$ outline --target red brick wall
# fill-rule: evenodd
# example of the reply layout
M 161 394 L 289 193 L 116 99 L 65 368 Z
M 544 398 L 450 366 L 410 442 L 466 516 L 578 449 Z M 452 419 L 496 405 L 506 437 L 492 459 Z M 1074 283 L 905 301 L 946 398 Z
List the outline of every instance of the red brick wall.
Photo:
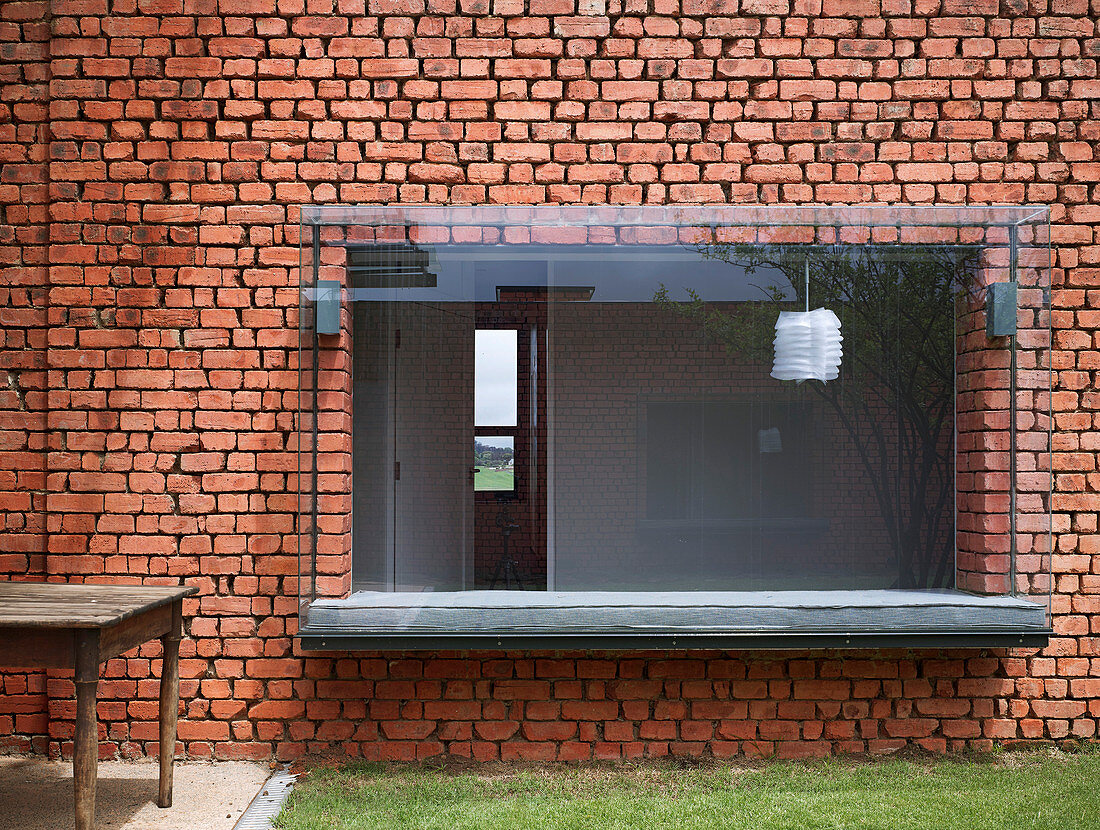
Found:
M 319 749 L 393 757 L 475 753 L 480 757 L 877 750 L 916 740 L 934 748 L 1025 738 L 1092 737 L 1100 714 L 1096 440 L 1093 432 L 1100 213 L 1093 204 L 1100 181 L 1097 6 L 1086 1 L 835 0 L 568 0 L 56 0 L 52 3 L 0 2 L 0 183 L 3 343 L 0 353 L 0 562 L 9 577 L 186 582 L 199 586 L 183 647 L 181 748 L 194 756 L 288 757 Z M 294 430 L 298 203 L 381 202 L 1037 202 L 1054 206 L 1055 364 L 1055 637 L 1045 651 L 1007 654 L 661 655 L 310 656 L 295 654 Z M 105 755 L 155 752 L 156 647 L 106 664 L 100 710 Z M 14 673 L 0 679 L 0 747 L 67 749 L 72 709 L 69 680 Z
M 45 358 L 49 219 L 48 212 L 48 87 L 50 72 L 48 24 L 43 20 L 45 3 L 14 3 L 0 5 L 0 243 L 0 579 L 42 578 L 45 572 L 46 514 L 46 415 L 48 407 Z M 45 750 L 47 694 L 44 672 L 0 672 L 0 747 Z

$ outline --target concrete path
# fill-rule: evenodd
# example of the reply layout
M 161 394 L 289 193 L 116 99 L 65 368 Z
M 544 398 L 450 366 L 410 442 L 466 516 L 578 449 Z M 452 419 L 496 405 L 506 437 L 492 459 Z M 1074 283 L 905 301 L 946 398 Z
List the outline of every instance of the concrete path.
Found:
M 267 766 L 245 762 L 175 762 L 173 808 L 159 809 L 156 805 L 158 765 L 154 762 L 99 762 L 98 770 L 96 830 L 230 830 L 271 773 Z M 73 830 L 72 763 L 25 757 L 0 757 L 0 830 Z

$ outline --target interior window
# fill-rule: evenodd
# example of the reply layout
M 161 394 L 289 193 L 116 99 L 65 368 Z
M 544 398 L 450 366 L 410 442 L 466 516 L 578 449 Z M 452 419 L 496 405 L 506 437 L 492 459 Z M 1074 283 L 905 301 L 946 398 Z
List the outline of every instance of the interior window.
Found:
M 474 462 L 475 467 L 474 488 L 476 492 L 515 492 L 515 440 L 513 436 L 479 436 L 474 437 Z
M 518 331 L 514 329 L 476 329 L 475 333 L 474 386 L 474 492 L 510 493 L 515 491 L 516 463 L 516 432 L 518 425 L 518 391 L 519 377 L 518 354 Z

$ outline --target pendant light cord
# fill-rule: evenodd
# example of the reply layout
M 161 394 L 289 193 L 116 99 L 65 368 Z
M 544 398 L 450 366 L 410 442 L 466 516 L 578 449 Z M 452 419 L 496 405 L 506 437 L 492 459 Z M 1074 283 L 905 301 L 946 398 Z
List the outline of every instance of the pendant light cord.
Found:
M 809 291 L 809 257 L 807 257 L 804 262 L 805 288 L 805 298 L 806 312 L 809 312 L 810 308 Z

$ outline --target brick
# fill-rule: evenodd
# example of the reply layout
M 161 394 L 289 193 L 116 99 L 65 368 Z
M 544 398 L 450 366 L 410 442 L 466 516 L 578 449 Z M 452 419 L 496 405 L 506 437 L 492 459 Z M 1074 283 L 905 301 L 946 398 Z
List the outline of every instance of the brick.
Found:
M 361 71 L 363 78 L 378 79 L 406 79 L 418 77 L 420 67 L 418 61 L 412 59 L 392 58 L 378 58 L 372 57 L 363 61 Z
M 600 86 L 601 95 L 604 100 L 613 101 L 652 101 L 657 97 L 658 89 L 657 81 L 605 81 Z
M 484 740 L 493 741 L 503 741 L 507 740 L 517 733 L 520 725 L 516 722 L 502 721 L 490 721 L 485 720 L 475 723 L 474 728 L 476 734 Z
M 790 13 L 790 5 L 789 0 L 741 0 L 741 5 L 740 10 L 742 14 L 749 15 L 786 15 Z

